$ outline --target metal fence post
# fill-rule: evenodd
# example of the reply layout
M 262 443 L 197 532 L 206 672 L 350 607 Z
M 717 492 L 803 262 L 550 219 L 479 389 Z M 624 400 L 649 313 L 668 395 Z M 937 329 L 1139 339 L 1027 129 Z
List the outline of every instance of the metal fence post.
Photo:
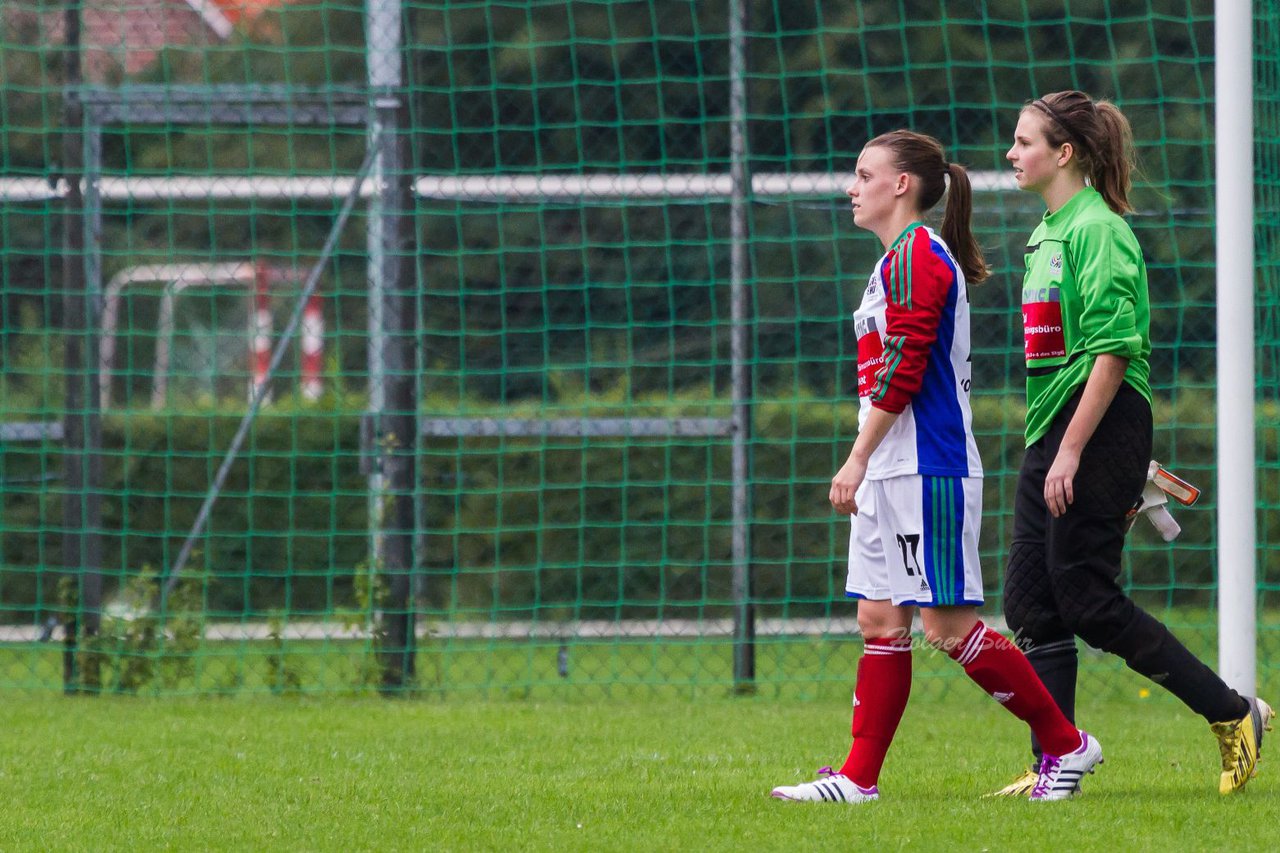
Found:
M 65 392 L 64 431 L 63 566 L 76 581 L 77 594 L 74 618 L 65 626 L 68 633 L 64 654 L 64 690 L 69 693 L 96 692 L 98 680 L 96 671 L 81 671 L 78 659 L 78 637 L 91 638 L 98 634 L 102 591 L 100 530 L 101 526 L 101 425 L 98 388 L 98 353 L 96 323 L 96 296 L 86 273 L 86 236 L 93 220 L 87 220 L 82 185 L 85 161 L 82 105 L 79 97 L 82 80 L 80 48 L 80 2 L 70 2 L 65 11 L 66 26 L 63 156 L 68 191 L 64 205 L 63 301 Z
M 753 692 L 755 677 L 755 629 L 752 599 L 750 530 L 751 506 L 751 373 L 749 363 L 750 300 L 747 292 L 749 195 L 751 190 L 751 178 L 748 165 L 748 137 L 745 36 L 747 17 L 745 5 L 739 0 L 733 0 L 729 5 L 729 53 L 730 149 L 732 192 L 730 203 L 731 257 L 731 362 L 734 430 L 732 455 L 733 507 L 732 562 L 733 566 L 732 591 L 734 618 L 734 685 L 737 692 Z
M 382 689 L 392 692 L 412 684 L 415 673 L 415 626 L 412 576 L 414 568 L 416 466 L 418 453 L 416 354 L 417 310 L 413 220 L 414 202 L 411 169 L 407 161 L 408 146 L 400 133 L 404 104 L 402 86 L 402 13 L 399 0 L 369 0 L 367 11 L 368 72 L 373 106 L 373 139 L 378 148 L 374 171 L 374 196 L 370 216 L 370 408 L 373 424 L 375 470 L 370 474 L 371 525 L 374 542 L 372 569 L 386 579 L 382 621 Z

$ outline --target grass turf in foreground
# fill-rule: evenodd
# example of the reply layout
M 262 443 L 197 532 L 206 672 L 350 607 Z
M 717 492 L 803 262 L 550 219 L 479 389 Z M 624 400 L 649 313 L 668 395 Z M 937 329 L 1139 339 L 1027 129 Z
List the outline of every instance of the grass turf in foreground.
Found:
M 1052 804 L 980 799 L 979 795 L 1008 781 L 1025 757 L 1023 726 L 974 688 L 941 701 L 924 697 L 912 703 L 882 777 L 882 801 L 859 807 L 781 803 L 766 797 L 772 785 L 808 780 L 820 764 L 839 763 L 847 746 L 848 710 L 843 704 L 767 700 L 433 703 L 369 699 L 304 701 L 272 699 L 196 701 L 37 698 L 8 703 L 0 710 L 0 752 L 7 795 L 0 817 L 0 849 L 450 850 L 793 850 L 801 848 L 1024 850 L 1052 838 L 1055 850 L 1154 849 L 1275 849 L 1280 834 L 1280 736 L 1267 748 L 1262 774 L 1241 795 L 1222 799 L 1216 792 L 1218 750 L 1205 724 L 1164 697 L 1081 703 L 1081 719 L 1103 741 L 1107 761 L 1076 801 Z

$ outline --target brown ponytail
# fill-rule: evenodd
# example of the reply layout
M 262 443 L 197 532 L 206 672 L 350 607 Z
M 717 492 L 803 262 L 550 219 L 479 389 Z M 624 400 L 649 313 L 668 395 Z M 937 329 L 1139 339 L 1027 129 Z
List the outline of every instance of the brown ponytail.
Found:
M 1093 101 L 1086 93 L 1070 90 L 1046 95 L 1031 102 L 1025 109 L 1036 109 L 1045 117 L 1044 128 L 1047 141 L 1055 147 L 1071 142 L 1078 161 L 1092 185 L 1116 214 L 1121 215 L 1134 211 L 1129 199 L 1136 160 L 1130 122 L 1113 103 L 1103 100 Z
M 965 275 L 966 281 L 973 284 L 980 283 L 988 277 L 989 273 L 981 248 L 973 234 L 971 226 L 972 206 L 972 190 L 967 172 L 963 166 L 948 162 L 947 167 L 950 177 L 950 185 L 941 228 L 941 236 L 953 252 Z
M 899 130 L 877 136 L 864 147 L 884 146 L 894 154 L 894 168 L 917 177 L 920 183 L 918 203 L 922 212 L 933 208 L 946 191 L 948 195 L 941 228 L 941 236 L 954 255 L 968 283 L 976 284 L 986 279 L 989 274 L 981 249 L 971 230 L 972 190 L 966 170 L 960 165 L 946 161 L 941 143 L 934 137 L 906 130 Z M 946 180 L 950 177 L 949 193 Z

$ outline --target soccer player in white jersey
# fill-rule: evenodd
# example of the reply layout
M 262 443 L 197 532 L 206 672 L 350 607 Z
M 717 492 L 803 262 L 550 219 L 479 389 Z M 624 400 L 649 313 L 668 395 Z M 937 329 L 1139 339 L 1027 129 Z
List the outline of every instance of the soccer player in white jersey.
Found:
M 856 225 L 877 235 L 886 252 L 875 266 L 855 317 L 858 352 L 859 430 L 850 455 L 833 480 L 828 498 L 837 512 L 852 515 L 847 594 L 858 601 L 858 621 L 865 644 L 855 683 L 851 747 L 844 765 L 812 782 L 773 788 L 772 797 L 786 800 L 861 803 L 878 799 L 879 773 L 907 702 L 911 679 L 911 623 L 919 607 L 927 641 L 948 653 L 989 695 L 1028 724 L 1046 752 L 1031 799 L 1058 800 L 1074 794 L 1081 776 L 1102 760 L 1100 744 L 1065 718 L 1017 647 L 977 618 L 983 598 L 978 552 L 982 470 L 970 424 L 970 323 L 967 283 L 984 280 L 988 271 L 971 229 L 971 189 L 965 168 L 946 161 L 941 144 L 930 136 L 902 130 L 875 137 L 863 148 L 848 192 Z M 947 192 L 940 236 L 921 222 Z

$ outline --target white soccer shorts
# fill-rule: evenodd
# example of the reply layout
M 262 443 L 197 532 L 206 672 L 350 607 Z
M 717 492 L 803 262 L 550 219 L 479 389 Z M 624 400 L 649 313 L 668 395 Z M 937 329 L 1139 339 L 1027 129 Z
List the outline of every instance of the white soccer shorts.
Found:
M 981 605 L 984 600 L 978 549 L 982 510 L 982 478 L 908 475 L 879 480 L 865 480 L 856 496 L 859 513 L 852 518 L 846 593 L 849 597 L 891 601 L 896 605 L 936 606 Z

